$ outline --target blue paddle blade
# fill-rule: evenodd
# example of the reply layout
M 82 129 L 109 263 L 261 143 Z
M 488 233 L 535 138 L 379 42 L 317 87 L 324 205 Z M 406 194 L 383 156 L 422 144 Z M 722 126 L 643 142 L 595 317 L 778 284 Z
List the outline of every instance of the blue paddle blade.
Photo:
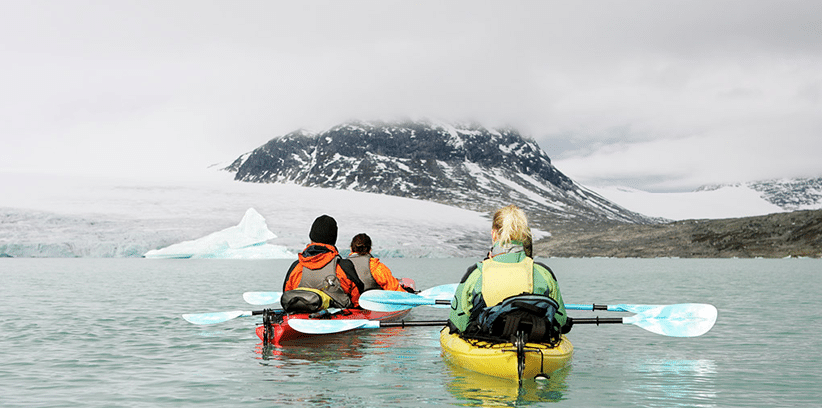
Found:
M 631 324 L 657 334 L 674 337 L 693 337 L 700 336 L 708 332 L 714 326 L 719 312 L 712 304 L 677 304 L 654 307 L 631 316 L 623 318 L 623 324 Z
M 277 303 L 280 299 L 282 295 L 282 292 L 246 292 L 242 294 L 244 299 L 247 303 L 254 305 L 267 305 Z
M 427 289 L 422 291 L 418 295 L 426 298 L 440 300 L 450 300 L 454 297 L 458 284 L 446 284 Z
M 365 292 L 360 296 L 359 301 L 360 306 L 366 309 L 375 311 L 386 312 L 404 310 L 417 306 L 424 305 L 435 305 L 437 299 L 432 299 L 406 292 L 378 290 L 371 290 Z
M 678 306 L 676 305 L 644 305 L 622 304 L 616 305 L 608 305 L 607 308 L 608 311 L 626 312 L 635 313 L 642 313 L 649 310 L 661 307 L 672 306 Z
M 360 328 L 379 328 L 379 321 L 373 321 L 362 319 L 340 319 L 336 320 L 320 319 L 288 319 L 288 325 L 296 331 L 307 334 L 326 334 L 337 333 Z
M 423 291 L 418 294 L 414 294 L 402 291 L 394 291 L 372 290 L 366 292 L 362 294 L 359 300 L 360 306 L 369 310 L 385 312 L 390 312 L 404 310 L 423 305 L 442 308 L 450 308 L 450 301 L 453 297 L 458 284 L 447 284 L 430 288 Z M 445 304 L 437 304 L 437 301 L 446 302 Z
M 382 312 L 392 312 L 406 310 L 412 308 L 413 306 L 406 305 L 402 304 L 392 304 L 380 303 L 376 301 L 373 301 L 368 298 L 363 299 L 362 295 L 358 302 L 360 307 L 367 310 Z M 374 291 L 369 291 L 365 293 L 364 292 L 363 296 L 368 293 Z
M 187 321 L 194 324 L 204 325 L 220 323 L 239 317 L 253 316 L 251 311 L 225 311 L 223 312 L 202 313 L 196 314 L 183 314 L 182 317 Z
M 604 307 L 607 309 L 594 309 L 594 305 L 590 304 L 571 304 L 565 303 L 565 310 L 603 310 L 619 312 L 640 313 L 655 308 L 664 306 L 666 305 L 644 305 L 622 304 L 599 306 L 599 308 Z
M 423 291 L 419 293 L 420 296 L 431 299 L 440 300 L 445 300 L 450 301 L 454 297 L 458 284 L 447 284 L 434 287 Z M 450 308 L 450 304 L 438 304 L 434 305 L 427 305 L 436 308 Z

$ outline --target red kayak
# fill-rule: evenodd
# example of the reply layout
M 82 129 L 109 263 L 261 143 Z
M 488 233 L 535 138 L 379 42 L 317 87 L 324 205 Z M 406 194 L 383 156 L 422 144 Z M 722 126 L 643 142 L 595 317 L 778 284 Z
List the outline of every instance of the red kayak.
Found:
M 387 321 L 400 320 L 408 314 L 411 309 L 389 312 L 379 312 L 355 308 L 357 309 L 331 309 L 313 313 L 304 313 L 288 314 L 281 310 L 266 310 L 263 314 L 263 324 L 257 327 L 255 331 L 257 336 L 265 343 L 271 345 L 280 345 L 280 343 L 301 338 L 317 336 L 296 331 L 287 323 L 291 319 L 361 319 Z M 409 278 L 400 279 L 401 285 L 408 288 L 415 289 L 415 282 Z

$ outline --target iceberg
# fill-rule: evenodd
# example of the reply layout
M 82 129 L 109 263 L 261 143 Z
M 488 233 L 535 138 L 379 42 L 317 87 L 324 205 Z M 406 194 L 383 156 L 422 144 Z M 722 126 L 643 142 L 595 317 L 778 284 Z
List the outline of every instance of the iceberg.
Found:
M 144 254 L 144 258 L 174 258 L 178 259 L 195 258 L 234 259 L 271 259 L 296 258 L 296 254 L 288 250 L 283 246 L 268 244 L 267 241 L 278 237 L 270 231 L 263 216 L 258 213 L 254 208 L 249 208 L 239 224 L 194 240 L 185 241 L 163 248 L 149 251 Z

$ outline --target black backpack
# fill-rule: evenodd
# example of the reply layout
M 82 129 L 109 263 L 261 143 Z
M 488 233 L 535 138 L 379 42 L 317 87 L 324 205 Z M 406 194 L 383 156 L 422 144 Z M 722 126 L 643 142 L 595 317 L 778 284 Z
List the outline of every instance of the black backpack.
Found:
M 513 337 L 519 332 L 523 332 L 527 337 L 527 341 L 555 345 L 559 343 L 561 335 L 561 328 L 554 316 L 559 306 L 553 298 L 543 295 L 523 293 L 506 298 L 497 305 L 480 309 L 475 317 L 462 334 L 466 338 L 494 342 L 511 342 Z

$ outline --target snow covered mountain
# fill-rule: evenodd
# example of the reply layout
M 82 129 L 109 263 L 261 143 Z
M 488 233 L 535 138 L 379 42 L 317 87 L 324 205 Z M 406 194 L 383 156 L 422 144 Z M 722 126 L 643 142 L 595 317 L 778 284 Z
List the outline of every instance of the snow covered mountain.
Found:
M 271 140 L 264 145 L 236 159 L 226 170 L 236 172 L 235 180 L 259 183 L 291 183 L 304 186 L 368 192 L 427 200 L 484 213 L 512 203 L 526 209 L 536 225 L 545 226 L 567 223 L 597 223 L 606 222 L 651 223 L 652 219 L 619 206 L 573 181 L 554 167 L 546 153 L 532 140 L 523 137 L 514 129 L 487 129 L 476 124 L 461 125 L 441 124 L 424 121 L 390 122 L 349 122 L 316 134 L 301 130 Z

